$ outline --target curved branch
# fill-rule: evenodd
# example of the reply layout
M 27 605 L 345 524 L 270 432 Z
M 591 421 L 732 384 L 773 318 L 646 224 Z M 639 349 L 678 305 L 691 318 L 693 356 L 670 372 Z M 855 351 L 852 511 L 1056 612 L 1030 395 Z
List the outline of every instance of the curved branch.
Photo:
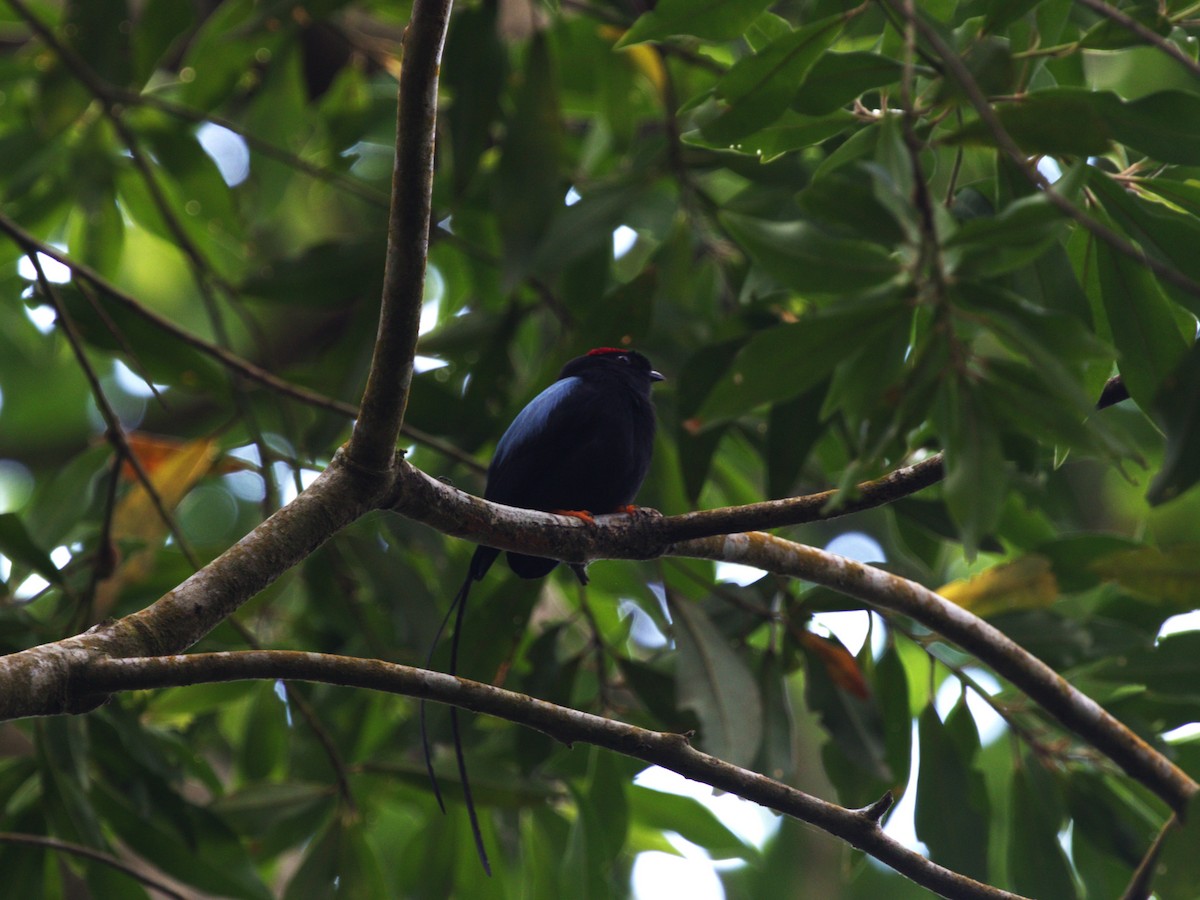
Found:
M 771 520 L 773 525 L 811 521 L 826 515 L 810 497 L 668 517 L 645 515 L 598 516 L 592 525 L 573 518 L 491 504 L 435 480 L 402 462 L 398 484 L 402 494 L 394 509 L 451 535 L 467 537 L 504 550 L 516 550 L 581 564 L 597 558 L 646 558 L 662 555 L 687 556 L 742 563 L 821 584 L 876 605 L 908 615 L 971 652 L 1031 697 L 1067 728 L 1073 730 L 1178 811 L 1198 788 L 1194 781 L 1097 704 L 993 626 L 919 584 L 832 554 L 758 532 L 741 533 L 747 520 Z M 892 477 L 912 478 L 897 474 L 859 487 L 865 499 L 893 489 Z M 707 531 L 707 536 L 679 542 L 676 534 Z M 941 470 L 939 459 L 936 469 L 924 468 L 925 478 Z
M 250 679 L 304 680 L 377 690 L 437 701 L 502 718 L 538 730 L 568 745 L 578 742 L 592 744 L 663 767 L 809 823 L 853 845 L 934 892 L 960 900 L 1020 900 L 1019 896 L 978 882 L 934 863 L 886 835 L 878 823 L 891 805 L 890 794 L 861 811 L 843 808 L 692 748 L 684 735 L 651 731 L 462 678 L 396 664 L 323 654 L 282 651 L 242 651 L 155 658 L 103 659 L 90 663 L 80 675 L 93 690 L 106 692 Z
M 408 401 L 422 305 L 429 238 L 439 70 L 451 5 L 450 0 L 416 0 L 404 38 L 398 98 L 396 147 L 387 253 L 378 332 L 371 366 L 361 405 L 361 414 L 347 448 L 348 456 L 361 468 L 383 472 L 391 460 Z
M 919 584 L 862 563 L 762 533 L 748 533 L 684 542 L 668 549 L 669 554 L 741 563 L 821 584 L 874 605 L 907 615 L 963 648 L 994 669 L 1063 724 L 1118 764 L 1128 775 L 1149 789 L 1179 813 L 1183 811 L 1200 785 L 1104 709 L 994 626 Z
M 186 896 L 164 882 L 114 856 L 91 847 L 47 836 L 15 832 L 0 832 L 0 843 L 8 843 L 59 851 L 101 863 L 123 873 L 144 885 L 174 900 L 187 900 Z

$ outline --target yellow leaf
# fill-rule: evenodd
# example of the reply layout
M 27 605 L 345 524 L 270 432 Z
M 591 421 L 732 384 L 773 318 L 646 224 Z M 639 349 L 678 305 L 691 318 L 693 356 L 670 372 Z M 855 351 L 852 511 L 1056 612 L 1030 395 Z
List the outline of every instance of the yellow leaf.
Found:
M 115 543 L 134 542 L 143 544 L 122 561 L 112 576 L 101 582 L 97 589 L 92 611 L 93 619 L 101 619 L 109 614 L 126 586 L 143 581 L 152 571 L 155 554 L 170 530 L 144 485 L 139 479 L 116 505 L 112 522 L 112 538 Z M 218 444 L 213 438 L 177 443 L 169 440 L 138 436 L 130 444 L 167 512 L 171 513 L 197 482 L 211 470 L 218 455 Z
M 1104 579 L 1112 581 L 1131 593 L 1148 600 L 1189 609 L 1200 607 L 1200 543 L 1185 543 L 1162 549 L 1155 547 L 1144 547 L 1115 553 L 1092 562 L 1090 568 Z
M 143 446 L 134 445 L 145 470 L 165 509 L 172 511 L 197 482 L 208 473 L 217 457 L 218 449 L 215 439 L 203 439 L 180 444 L 174 447 L 164 446 L 167 442 L 158 441 L 149 465 L 142 454 Z M 118 540 L 133 538 L 149 541 L 165 537 L 168 529 L 144 485 L 138 480 L 118 504 L 113 518 L 113 536 Z
M 1059 593 L 1058 584 L 1048 559 L 1037 555 L 1030 555 L 988 569 L 970 578 L 951 582 L 937 591 L 943 597 L 983 618 L 1002 612 L 1046 607 L 1053 603 Z
M 641 72 L 654 86 L 661 97 L 666 79 L 661 57 L 651 44 L 637 44 L 630 47 L 622 48 L 621 52 L 626 54 L 634 68 Z M 616 42 L 624 35 L 625 30 L 611 25 L 599 27 L 599 33 L 604 38 Z

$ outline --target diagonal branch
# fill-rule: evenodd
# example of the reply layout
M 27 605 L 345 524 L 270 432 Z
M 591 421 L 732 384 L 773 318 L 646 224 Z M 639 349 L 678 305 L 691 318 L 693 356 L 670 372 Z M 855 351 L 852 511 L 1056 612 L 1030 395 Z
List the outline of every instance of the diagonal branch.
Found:
M 1060 722 L 1118 764 L 1129 776 L 1144 785 L 1178 812 L 1182 812 L 1200 785 L 1099 705 L 995 627 L 925 587 L 882 570 L 817 549 L 760 533 L 719 536 L 675 545 L 669 554 L 736 562 L 803 579 L 832 588 L 876 606 L 907 615 L 973 654 L 1026 694 Z
M 146 306 L 93 269 L 33 235 L 0 210 L 0 230 L 7 234 L 23 249 L 33 249 L 69 268 L 77 281 L 90 284 L 114 301 L 163 331 L 173 336 L 247 380 L 307 405 L 353 419 L 360 413 L 357 407 L 280 378 L 263 368 L 214 343 L 204 340 Z M 406 423 L 400 431 L 413 440 L 463 464 L 473 471 L 483 473 L 487 467 L 453 444 Z
M 1115 23 L 1148 44 L 1155 47 L 1180 64 L 1194 76 L 1200 76 L 1200 64 L 1176 45 L 1121 10 L 1101 0 L 1076 0 L 1076 2 Z
M 95 861 L 121 872 L 158 893 L 173 900 L 187 900 L 188 895 L 181 893 L 164 881 L 133 865 L 113 855 L 88 846 L 48 836 L 15 832 L 0 832 L 0 842 L 55 851 Z
M 884 834 L 879 822 L 891 805 L 890 794 L 861 811 L 843 808 L 692 748 L 685 736 L 648 730 L 461 678 L 386 662 L 322 654 L 279 651 L 243 651 L 145 659 L 139 658 L 96 660 L 81 673 L 81 680 L 96 690 L 106 692 L 250 679 L 306 680 L 383 691 L 443 702 L 534 728 L 568 745 L 583 741 L 665 768 L 810 823 L 875 857 L 926 888 L 957 900 L 1020 900 L 1019 896 L 975 881 L 936 864 Z
M 1149 269 L 1159 278 L 1194 296 L 1200 297 L 1200 284 L 1178 270 L 1155 259 L 1112 229 L 1088 214 L 1052 187 L 1046 178 L 1039 172 L 1006 129 L 960 56 L 923 17 L 917 13 L 911 21 L 923 40 L 927 42 L 941 59 L 948 74 L 962 90 L 983 123 L 991 133 L 998 148 L 1008 156 L 1027 180 L 1042 191 L 1047 200 L 1060 212 L 1080 225 L 1100 241 Z M 900 0 L 880 0 L 886 9 L 901 13 Z
M 821 584 L 872 604 L 908 615 L 974 654 L 1023 691 L 1069 729 L 1076 732 L 1178 811 L 1198 789 L 1196 783 L 1101 707 L 993 626 L 919 584 L 829 553 L 757 532 L 742 533 L 745 519 L 787 519 L 789 525 L 809 514 L 819 518 L 821 509 L 806 508 L 805 498 L 670 517 L 638 516 L 599 516 L 591 526 L 577 519 L 491 504 L 444 484 L 402 463 L 399 485 L 404 495 L 394 509 L 448 534 L 470 538 L 503 550 L 516 550 L 581 564 L 597 558 L 647 558 L 664 554 L 737 562 Z M 679 533 L 691 533 L 693 540 L 679 540 Z M 859 487 L 866 493 L 873 491 L 873 483 Z

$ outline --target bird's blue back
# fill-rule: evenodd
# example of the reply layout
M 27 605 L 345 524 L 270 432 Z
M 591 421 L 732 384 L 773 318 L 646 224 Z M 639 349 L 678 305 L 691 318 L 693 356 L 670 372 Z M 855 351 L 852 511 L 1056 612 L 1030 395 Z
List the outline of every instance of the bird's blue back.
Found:
M 536 439 L 539 434 L 544 434 L 553 413 L 582 380 L 574 375 L 554 382 L 542 391 L 522 409 L 509 425 L 497 444 L 491 464 L 492 471 L 503 468 L 509 456 L 519 451 L 522 446 Z

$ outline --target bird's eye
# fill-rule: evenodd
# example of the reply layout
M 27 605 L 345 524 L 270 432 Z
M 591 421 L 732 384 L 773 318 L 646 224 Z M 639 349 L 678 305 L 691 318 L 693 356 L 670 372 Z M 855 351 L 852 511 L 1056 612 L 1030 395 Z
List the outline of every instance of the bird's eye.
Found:
M 618 356 L 619 360 L 626 364 L 630 364 L 630 358 L 626 355 L 623 354 Z

